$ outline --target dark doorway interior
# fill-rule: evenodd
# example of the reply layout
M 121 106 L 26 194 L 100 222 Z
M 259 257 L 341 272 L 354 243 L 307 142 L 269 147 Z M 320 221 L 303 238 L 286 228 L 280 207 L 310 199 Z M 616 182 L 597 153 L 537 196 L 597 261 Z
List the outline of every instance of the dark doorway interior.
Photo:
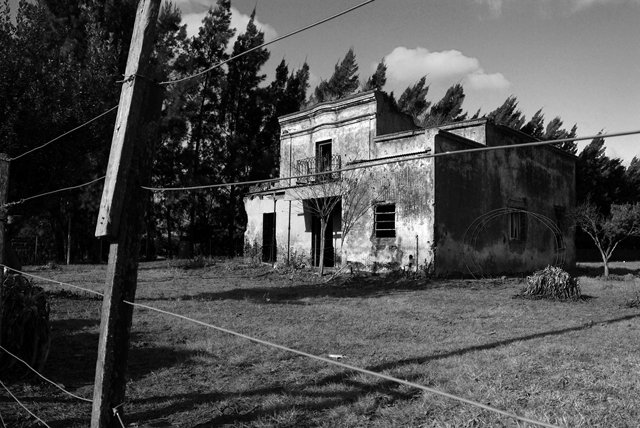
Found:
M 263 213 L 263 233 L 262 256 L 262 261 L 272 263 L 276 261 L 277 251 L 275 229 L 276 213 Z
M 333 214 L 328 220 L 324 238 L 325 239 L 324 258 L 324 267 L 333 267 L 335 263 L 334 256 L 334 249 L 332 236 L 333 232 Z M 320 238 L 321 224 L 319 216 L 312 216 L 312 242 L 313 260 L 314 266 L 319 266 L 320 260 Z

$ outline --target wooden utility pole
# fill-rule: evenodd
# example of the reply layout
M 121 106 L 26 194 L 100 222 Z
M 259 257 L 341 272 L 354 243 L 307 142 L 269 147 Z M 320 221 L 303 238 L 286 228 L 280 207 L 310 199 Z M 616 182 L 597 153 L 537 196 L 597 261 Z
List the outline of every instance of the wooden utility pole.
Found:
M 9 244 L 6 240 L 6 232 L 5 227 L 7 220 L 7 210 L 4 206 L 7 202 L 8 187 L 9 181 L 10 159 L 5 153 L 0 153 L 0 264 L 7 265 L 7 247 Z M 4 268 L 0 266 L 0 345 L 2 342 L 2 321 L 4 310 L 4 304 L 3 300 L 4 290 Z
M 114 409 L 122 416 L 125 393 L 127 360 L 133 307 L 123 302 L 135 300 L 143 199 L 140 195 L 140 186 L 147 176 L 151 160 L 150 142 L 154 133 L 149 124 L 145 124 L 145 115 L 158 115 L 162 103 L 153 102 L 151 106 L 143 104 L 150 99 L 153 84 L 145 77 L 155 35 L 155 28 L 161 0 L 140 0 L 138 7 L 120 100 L 96 231 L 96 237 L 106 237 L 111 243 L 103 303 L 100 336 L 94 388 L 91 428 L 108 428 L 121 427 Z

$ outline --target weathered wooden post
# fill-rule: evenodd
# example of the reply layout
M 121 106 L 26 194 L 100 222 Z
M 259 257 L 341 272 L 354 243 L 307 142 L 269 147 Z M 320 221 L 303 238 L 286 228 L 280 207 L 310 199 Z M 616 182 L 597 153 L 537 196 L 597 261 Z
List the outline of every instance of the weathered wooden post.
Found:
M 141 182 L 145 177 L 150 164 L 149 141 L 149 129 L 144 129 L 143 104 L 149 97 L 150 82 L 144 77 L 152 49 L 155 35 L 155 28 L 161 0 L 140 0 L 138 7 L 114 131 L 106 177 L 95 234 L 110 240 L 109 264 L 107 269 L 95 379 L 91 428 L 105 428 L 120 427 L 114 411 L 116 407 L 121 414 L 125 395 L 127 358 L 133 307 L 123 302 L 135 300 L 142 214 Z M 153 106 L 146 106 L 144 116 L 159 111 L 161 104 L 153 102 Z
M 7 258 L 6 256 L 7 252 L 6 247 L 10 244 L 6 242 L 6 232 L 5 227 L 7 219 L 7 210 L 4 205 L 7 203 L 7 199 L 9 179 L 10 159 L 6 154 L 0 152 L 0 263 L 6 266 Z M 4 268 L 0 266 L 0 344 L 2 344 L 2 321 L 4 310 L 3 298 L 4 290 Z

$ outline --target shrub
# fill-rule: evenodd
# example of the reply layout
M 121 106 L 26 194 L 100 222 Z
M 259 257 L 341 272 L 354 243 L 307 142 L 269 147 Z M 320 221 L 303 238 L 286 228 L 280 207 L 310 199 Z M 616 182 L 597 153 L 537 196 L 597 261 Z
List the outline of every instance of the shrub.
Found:
M 559 267 L 547 266 L 545 269 L 534 272 L 532 275 L 527 277 L 526 284 L 523 294 L 527 296 L 533 297 L 559 299 L 578 299 L 581 295 L 579 280 L 573 277 L 568 273 Z
M 29 365 L 37 370 L 42 369 L 48 356 L 50 343 L 49 306 L 42 288 L 33 286 L 26 278 L 20 275 L 12 274 L 6 276 L 2 288 L 3 307 L 2 320 L 2 346 L 26 361 Z M 0 354 L 0 371 L 6 372 L 16 364 L 16 360 L 9 356 Z M 19 369 L 13 371 L 19 372 L 24 368 L 18 363 Z

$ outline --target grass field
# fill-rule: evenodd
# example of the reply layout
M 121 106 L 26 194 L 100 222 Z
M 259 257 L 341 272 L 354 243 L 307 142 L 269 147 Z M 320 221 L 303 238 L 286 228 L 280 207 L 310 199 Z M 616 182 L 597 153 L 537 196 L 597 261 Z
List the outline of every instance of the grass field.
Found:
M 357 277 L 324 284 L 308 272 L 279 273 L 266 266 L 249 267 L 238 261 L 220 261 L 209 267 L 185 270 L 178 262 L 158 262 L 141 264 L 137 301 L 318 355 L 341 354 L 345 363 L 396 376 L 538 420 L 570 427 L 639 427 L 640 421 L 640 308 L 632 304 L 640 295 L 640 263 L 613 264 L 613 280 L 601 281 L 599 265 L 580 265 L 582 292 L 591 297 L 579 302 L 514 299 L 522 286 L 520 279 L 454 280 L 412 280 L 394 277 Z M 125 419 L 128 426 L 212 427 L 216 426 L 433 427 L 524 426 L 514 421 L 464 404 L 270 348 L 149 311 L 136 309 L 133 322 Z M 100 300 L 37 280 L 50 294 L 53 337 L 50 356 L 43 373 L 78 395 L 91 397 L 99 328 Z M 66 396 L 53 387 L 34 379 L 16 378 L 6 383 L 25 404 L 52 427 L 87 427 L 91 406 Z M 102 291 L 105 267 L 84 265 L 28 272 Z M 0 396 L 0 412 L 8 427 L 38 426 L 4 392 Z

